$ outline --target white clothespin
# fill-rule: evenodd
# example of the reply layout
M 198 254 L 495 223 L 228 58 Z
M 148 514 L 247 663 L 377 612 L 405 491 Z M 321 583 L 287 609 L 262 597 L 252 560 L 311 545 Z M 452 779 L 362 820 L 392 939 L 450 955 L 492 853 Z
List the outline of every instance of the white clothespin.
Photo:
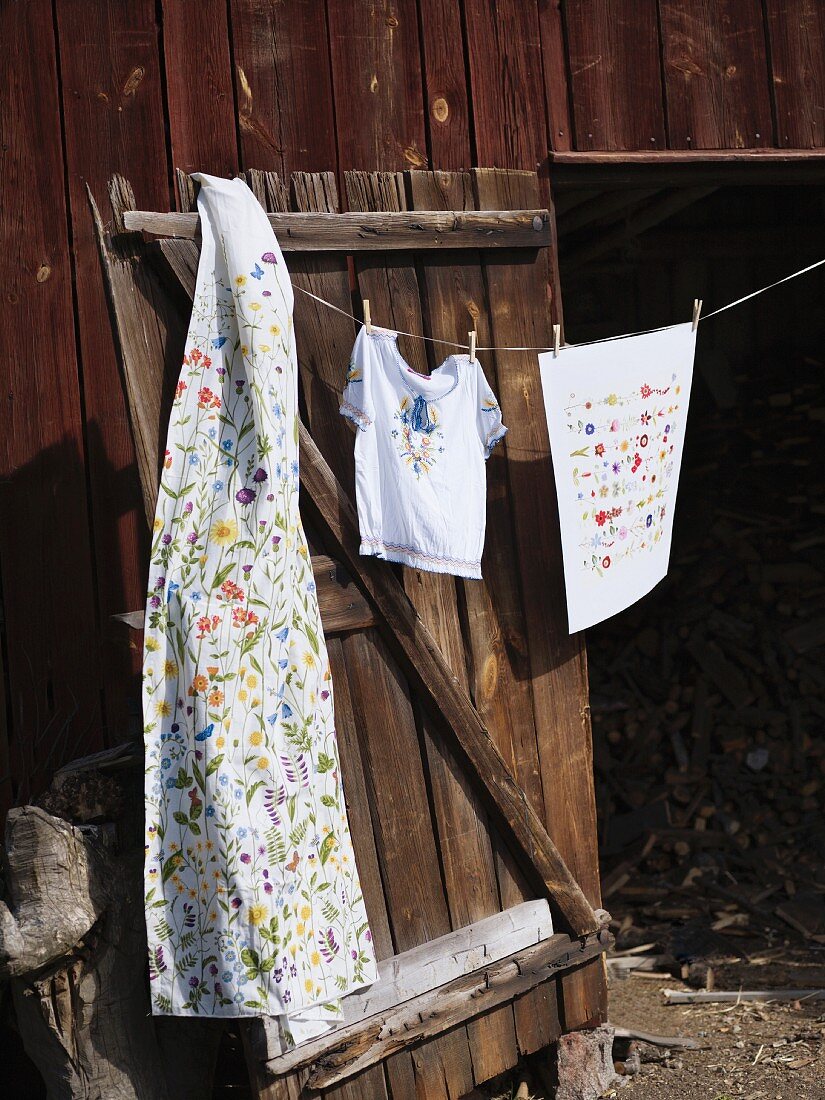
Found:
M 553 333 L 554 341 L 553 352 L 554 358 L 558 356 L 560 352 L 561 330 L 561 324 L 553 324 Z
M 367 334 L 372 334 L 372 329 L 369 300 L 365 299 L 363 301 L 362 299 L 364 323 Z
M 692 328 L 693 332 L 697 330 L 703 302 L 701 299 L 695 299 L 693 307 Z
M 470 363 L 475 363 L 475 353 L 477 338 L 476 330 L 473 330 L 468 333 L 469 343 L 469 359 Z

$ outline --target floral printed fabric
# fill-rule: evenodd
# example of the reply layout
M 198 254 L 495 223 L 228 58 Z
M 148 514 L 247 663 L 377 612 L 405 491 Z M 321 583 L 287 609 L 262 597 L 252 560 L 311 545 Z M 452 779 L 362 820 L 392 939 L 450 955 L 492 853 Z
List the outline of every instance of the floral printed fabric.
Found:
M 539 357 L 558 497 L 570 632 L 588 627 L 633 604 L 666 575 L 691 382 L 696 335 L 691 323 L 642 335 L 562 349 L 558 358 L 548 354 Z
M 291 285 L 269 220 L 244 182 L 198 175 L 202 247 L 187 345 L 170 420 L 151 554 L 143 688 L 146 758 L 146 911 L 154 1014 L 279 1017 L 287 1042 L 302 1042 L 341 1019 L 340 996 L 376 979 L 375 958 L 348 829 L 335 736 L 332 686 L 310 559 L 299 514 L 297 384 Z
M 395 332 L 376 328 L 360 330 L 351 357 L 340 412 L 359 428 L 355 442 L 356 490 L 361 540 L 360 552 L 426 570 L 480 579 L 486 519 L 486 459 L 506 432 L 498 403 L 478 361 L 470 362 L 468 355 L 452 355 L 428 377 L 415 372 L 400 355 Z

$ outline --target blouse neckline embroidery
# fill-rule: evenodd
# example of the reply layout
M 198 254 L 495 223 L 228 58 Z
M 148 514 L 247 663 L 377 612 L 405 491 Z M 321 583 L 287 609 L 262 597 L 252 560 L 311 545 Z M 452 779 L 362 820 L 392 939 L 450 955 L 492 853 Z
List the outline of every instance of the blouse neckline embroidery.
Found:
M 390 341 L 402 384 L 413 398 L 424 397 L 428 403 L 436 403 L 442 400 L 454 391 L 458 386 L 461 379 L 461 373 L 458 368 L 469 357 L 454 353 L 448 356 L 428 375 L 424 375 L 414 370 L 401 354 L 397 344 L 398 332 L 391 330 L 379 330 L 373 329 L 369 335 Z M 456 366 L 454 382 L 447 390 L 440 394 L 429 394 L 426 389 L 420 390 L 412 385 L 406 375 L 411 374 L 417 379 L 425 381 L 431 379 L 446 366 L 454 360 Z

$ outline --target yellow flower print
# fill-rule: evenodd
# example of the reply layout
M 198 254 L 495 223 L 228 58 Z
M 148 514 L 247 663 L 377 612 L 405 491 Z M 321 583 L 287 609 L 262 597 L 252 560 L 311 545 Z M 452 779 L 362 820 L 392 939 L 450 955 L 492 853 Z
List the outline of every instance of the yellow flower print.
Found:
M 246 679 L 246 684 L 251 690 L 257 686 L 257 678 L 254 674 L 250 673 Z
M 274 324 L 270 326 L 269 331 L 273 336 L 279 336 L 281 332 L 280 326 Z
M 261 303 L 257 302 L 250 303 L 249 308 L 254 311 L 258 311 L 262 308 Z
M 246 275 L 237 275 L 235 278 L 235 282 L 237 286 L 242 287 L 246 285 L 247 279 Z
M 155 712 L 158 717 L 170 717 L 172 710 L 170 703 L 165 700 L 156 702 L 155 707 Z
M 250 704 L 253 709 L 259 707 L 261 702 L 260 697 L 253 696 Z
M 260 343 L 259 348 L 262 352 L 267 353 L 271 350 L 271 346 L 267 344 L 261 344 Z
M 263 741 L 263 735 L 260 730 L 256 730 L 251 733 L 249 737 L 249 741 L 252 746 L 259 746 Z
M 246 701 L 248 697 L 248 693 L 245 689 L 241 689 L 238 693 L 238 700 L 242 703 Z
M 311 909 L 308 905 L 303 905 L 300 910 L 300 914 L 302 921 L 306 921 L 310 919 L 311 913 Z
M 310 652 L 305 652 L 303 655 L 303 660 L 305 665 L 309 668 L 314 667 L 315 663 L 315 659 L 314 655 Z
M 233 518 L 217 519 L 213 524 L 210 533 L 211 539 L 219 546 L 227 546 L 235 542 L 238 536 L 238 527 L 236 522 Z
M 249 349 L 247 345 L 241 345 L 240 349 L 241 353 L 243 356 L 247 356 L 249 353 Z
M 245 677 L 247 670 L 245 667 L 241 667 L 238 674 L 241 681 L 243 681 Z
M 225 739 L 222 735 L 216 738 L 216 748 L 221 749 L 225 746 Z
M 305 989 L 307 993 L 312 993 L 314 988 L 314 982 L 310 979 L 305 979 Z
M 312 951 L 310 955 L 310 961 L 313 966 L 320 966 L 320 955 L 318 951 Z
M 259 770 L 266 770 L 269 766 L 269 760 L 266 756 L 262 756 L 257 760 L 256 765 Z
M 303 936 L 305 931 L 305 925 L 302 923 L 298 923 L 296 926 L 296 934 L 299 936 Z
M 249 907 L 248 912 L 248 922 L 254 926 L 258 926 L 266 919 L 268 912 L 266 906 L 260 904 L 256 904 Z
M 158 642 L 156 638 L 150 636 L 145 639 L 145 647 L 148 651 L 153 652 L 158 651 L 160 647 Z
M 153 528 L 154 531 L 158 531 L 162 529 L 163 525 L 162 519 L 158 517 L 154 519 Z
M 179 670 L 177 663 L 173 660 L 167 660 L 164 665 L 164 674 L 166 678 L 171 678 L 177 676 Z

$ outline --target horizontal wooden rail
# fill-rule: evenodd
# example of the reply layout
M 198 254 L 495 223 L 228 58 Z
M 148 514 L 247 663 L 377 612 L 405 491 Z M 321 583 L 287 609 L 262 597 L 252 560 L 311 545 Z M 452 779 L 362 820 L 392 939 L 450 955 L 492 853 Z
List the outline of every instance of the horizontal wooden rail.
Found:
M 332 213 L 269 213 L 268 218 L 283 251 L 338 251 L 420 249 L 475 249 L 491 247 L 534 248 L 550 245 L 552 237 L 549 213 L 544 209 L 528 210 L 482 211 L 437 211 Z M 158 236 L 194 239 L 198 232 L 198 213 L 163 213 L 128 209 L 122 216 L 126 230 L 142 231 Z
M 333 1038 L 321 1036 L 266 1062 L 268 1069 L 277 1075 L 309 1068 L 306 1084 L 311 1089 L 325 1089 L 423 1040 L 440 1034 L 491 1009 L 527 992 L 543 982 L 569 972 L 603 953 L 613 940 L 610 934 L 603 929 L 576 940 L 564 934 L 557 934 L 445 983 L 425 993 L 335 1031 Z
M 342 566 L 333 559 L 319 554 L 311 559 L 321 617 L 325 635 L 347 633 L 376 625 L 376 618 L 367 600 Z M 145 611 L 141 610 L 112 616 L 133 628 L 143 630 Z
M 326 1032 L 319 1041 L 327 1050 L 336 1044 L 338 1031 L 397 1007 L 401 1004 L 443 986 L 448 982 L 490 965 L 504 958 L 548 939 L 553 935 L 553 925 L 548 903 L 544 898 L 522 903 L 431 940 L 399 954 L 380 960 L 378 981 L 342 998 L 343 1017 L 334 1030 Z M 283 1049 L 277 1022 L 274 1017 L 262 1017 L 266 1040 L 265 1060 L 269 1062 L 282 1056 L 292 1057 L 293 1051 Z

